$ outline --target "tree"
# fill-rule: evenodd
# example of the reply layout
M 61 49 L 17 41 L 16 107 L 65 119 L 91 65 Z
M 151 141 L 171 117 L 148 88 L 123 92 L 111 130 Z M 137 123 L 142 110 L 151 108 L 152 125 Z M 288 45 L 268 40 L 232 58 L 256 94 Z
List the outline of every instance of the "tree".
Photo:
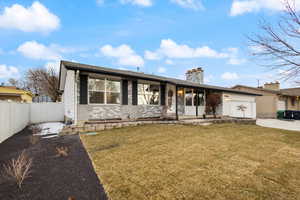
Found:
M 10 78 L 8 81 L 8 83 L 11 87 L 12 86 L 18 87 L 19 85 L 19 80 L 18 80 L 14 78 Z
M 27 90 L 29 90 L 27 83 L 26 78 L 19 79 L 11 78 L 9 79 L 8 80 L 8 85 L 16 87 L 20 89 Z
M 58 89 L 59 78 L 57 73 L 55 69 L 51 67 L 47 69 L 43 68 L 36 68 L 30 69 L 26 72 L 23 78 L 19 79 L 10 78 L 8 81 L 8 85 L 14 86 L 21 89 L 27 90 L 31 92 L 35 95 L 44 95 L 48 96 L 52 99 L 51 100 L 55 102 L 59 100 L 60 95 Z
M 205 112 L 208 113 L 213 113 L 214 117 L 215 119 L 216 117 L 216 111 L 217 107 L 221 104 L 222 100 L 221 102 L 221 95 L 218 93 L 211 93 L 207 95 L 206 100 L 206 105 Z
M 54 102 L 59 100 L 59 96 L 60 96 L 58 89 L 59 78 L 54 68 L 48 68 L 48 70 L 44 68 L 37 68 L 35 69 L 29 69 L 26 74 L 26 80 L 28 87 L 34 94 L 39 95 L 46 95 L 50 97 Z
M 299 44 L 300 34 L 300 16 L 296 8 L 295 4 L 295 0 L 284 0 L 283 5 L 285 9 L 284 13 L 279 20 L 275 26 L 264 21 L 260 24 L 260 28 L 262 33 L 251 36 L 247 36 L 250 43 L 250 46 L 253 50 L 252 54 L 256 57 L 262 58 L 263 64 L 273 70 L 278 70 L 282 72 L 278 73 L 286 80 L 291 79 L 298 79 L 300 72 L 300 48 Z

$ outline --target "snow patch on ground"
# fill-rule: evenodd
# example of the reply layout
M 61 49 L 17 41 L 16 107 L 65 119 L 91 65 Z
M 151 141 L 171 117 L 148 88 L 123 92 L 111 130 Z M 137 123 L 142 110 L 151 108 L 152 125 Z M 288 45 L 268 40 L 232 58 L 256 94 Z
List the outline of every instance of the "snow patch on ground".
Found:
M 43 123 L 38 125 L 41 130 L 41 132 L 34 135 L 42 136 L 44 138 L 50 138 L 57 137 L 59 133 L 60 133 L 64 126 L 64 124 L 60 122 L 53 122 L 49 123 Z

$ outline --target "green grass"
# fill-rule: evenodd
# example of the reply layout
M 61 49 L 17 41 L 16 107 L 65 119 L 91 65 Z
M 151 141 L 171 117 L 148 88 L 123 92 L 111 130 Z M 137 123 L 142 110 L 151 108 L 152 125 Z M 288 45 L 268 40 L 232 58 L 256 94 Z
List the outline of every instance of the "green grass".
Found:
M 222 124 L 224 125 L 198 126 L 168 125 L 150 125 L 110 130 L 101 132 L 94 136 L 80 136 L 92 159 L 96 172 L 100 178 L 110 198 L 114 200 L 131 199 L 227 199 L 233 200 L 262 199 L 300 199 L 300 132 L 295 132 L 264 128 L 253 125 L 244 125 Z

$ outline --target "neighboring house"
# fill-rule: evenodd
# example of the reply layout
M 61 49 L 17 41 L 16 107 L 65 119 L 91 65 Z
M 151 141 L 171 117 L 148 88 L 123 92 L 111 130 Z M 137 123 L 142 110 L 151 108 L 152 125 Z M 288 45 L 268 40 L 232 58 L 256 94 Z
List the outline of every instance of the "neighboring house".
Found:
M 60 68 L 59 87 L 62 93 L 62 100 L 65 105 L 65 115 L 66 119 L 74 123 L 91 120 L 128 119 L 151 118 L 157 117 L 164 118 L 196 117 L 204 115 L 205 109 L 205 96 L 209 93 L 216 92 L 220 94 L 222 99 L 222 105 L 219 105 L 218 114 L 225 116 L 256 118 L 256 109 L 255 98 L 257 94 L 250 93 L 227 88 L 203 84 L 203 70 L 200 68 L 189 70 L 186 75 L 187 80 L 183 80 L 153 75 L 130 71 L 113 69 L 65 61 L 61 61 Z M 246 109 L 240 110 L 241 106 Z
M 0 86 L 0 101 L 9 101 L 20 102 L 24 102 L 31 103 L 32 101 L 33 95 L 31 92 L 24 90 L 16 88 L 18 87 L 12 86 Z
M 276 118 L 277 116 L 277 111 L 282 110 L 300 110 L 300 88 L 294 88 L 280 89 L 280 84 L 279 82 L 276 82 L 272 83 L 267 83 L 262 87 L 258 87 L 258 88 L 241 85 L 237 85 L 231 88 L 246 92 L 250 92 L 260 94 L 263 96 L 258 96 L 256 97 L 257 109 L 257 117 L 264 118 Z

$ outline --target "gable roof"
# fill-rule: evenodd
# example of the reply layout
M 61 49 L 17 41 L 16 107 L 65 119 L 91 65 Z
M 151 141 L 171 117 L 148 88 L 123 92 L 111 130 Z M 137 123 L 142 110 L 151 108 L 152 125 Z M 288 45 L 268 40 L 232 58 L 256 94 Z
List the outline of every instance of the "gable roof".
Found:
M 132 71 L 115 69 L 97 66 L 78 63 L 67 61 L 61 61 L 60 68 L 60 90 L 64 90 L 63 89 L 61 81 L 62 76 L 66 76 L 66 72 L 62 70 L 64 70 L 68 69 L 69 70 L 76 70 L 88 72 L 105 74 L 125 77 L 129 77 L 135 79 L 142 79 L 152 81 L 156 81 L 174 84 L 178 86 L 187 87 L 191 87 L 198 88 L 215 90 L 219 91 L 223 91 L 242 94 L 251 95 L 261 95 L 259 94 L 241 91 L 229 88 L 222 87 L 209 85 L 205 84 L 200 84 L 184 80 L 167 77 L 159 76 L 157 75 L 147 74 L 140 72 L 136 72 Z
M 296 88 L 289 88 L 277 90 L 273 90 L 264 88 L 260 88 L 248 86 L 242 85 L 236 85 L 231 88 L 235 89 L 239 87 L 247 88 L 255 90 L 259 92 L 261 91 L 270 93 L 275 94 L 287 96 L 300 96 L 300 87 Z

